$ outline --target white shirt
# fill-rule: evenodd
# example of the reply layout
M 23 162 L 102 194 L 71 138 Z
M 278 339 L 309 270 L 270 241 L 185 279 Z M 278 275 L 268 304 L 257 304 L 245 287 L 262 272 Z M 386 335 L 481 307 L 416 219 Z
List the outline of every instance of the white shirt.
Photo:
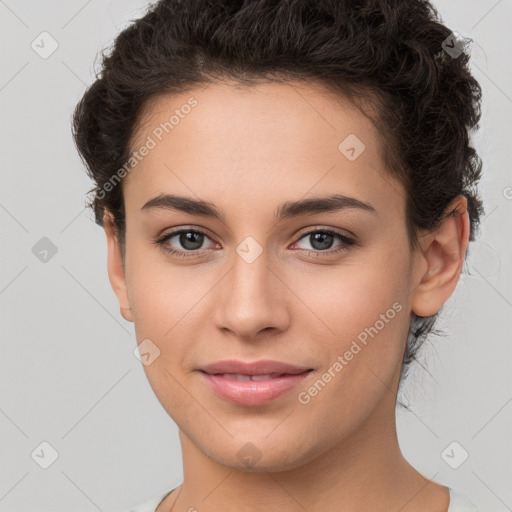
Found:
M 474 506 L 465 496 L 460 494 L 448 487 L 450 495 L 450 500 L 447 512 L 479 512 Z M 129 510 L 129 512 L 155 512 L 156 508 L 168 493 L 166 493 L 161 496 L 153 499 Z

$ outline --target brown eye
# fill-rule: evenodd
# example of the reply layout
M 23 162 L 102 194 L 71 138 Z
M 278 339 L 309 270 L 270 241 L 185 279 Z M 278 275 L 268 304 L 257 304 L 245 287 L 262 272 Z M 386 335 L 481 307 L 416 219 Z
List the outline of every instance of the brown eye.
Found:
M 158 245 L 164 250 L 176 256 L 184 257 L 197 255 L 202 249 L 205 239 L 209 238 L 205 232 L 195 229 L 181 229 L 172 232 L 166 235 L 155 242 Z

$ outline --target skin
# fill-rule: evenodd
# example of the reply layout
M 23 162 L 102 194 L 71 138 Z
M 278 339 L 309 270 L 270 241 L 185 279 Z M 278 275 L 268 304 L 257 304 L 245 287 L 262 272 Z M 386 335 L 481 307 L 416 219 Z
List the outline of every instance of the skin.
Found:
M 448 489 L 427 479 L 413 468 L 400 453 L 395 426 L 395 407 L 400 369 L 412 313 L 424 316 L 436 313 L 452 294 L 459 278 L 469 238 L 469 222 L 466 199 L 459 195 L 450 206 L 459 208 L 432 233 L 421 233 L 419 248 L 412 253 L 407 241 L 404 188 L 385 170 L 381 151 L 385 142 L 368 118 L 347 102 L 323 92 L 314 83 L 264 84 L 249 88 L 224 81 L 178 95 L 161 97 L 147 106 L 132 145 L 138 149 L 157 126 L 192 96 L 199 102 L 122 181 L 126 212 L 126 257 L 124 266 L 109 213 L 105 215 L 109 278 L 125 319 L 134 322 L 138 344 L 148 337 L 161 353 L 144 371 L 157 397 L 179 428 L 185 482 L 157 508 L 161 511 L 268 511 L 383 510 L 407 512 L 446 512 L 449 501 Z M 221 399 L 205 385 L 197 367 L 228 357 L 247 361 L 273 359 L 315 369 L 298 388 L 263 406 L 242 406 Z M 274 210 L 283 202 L 340 193 L 372 204 L 376 213 L 355 208 L 274 221 Z M 375 324 L 396 302 L 403 307 L 308 404 L 300 404 L 296 395 L 312 386 L 365 329 Z M 164 192 L 210 201 L 225 213 L 225 221 L 166 209 L 140 211 L 145 202 Z M 207 231 L 198 255 L 177 259 L 152 241 L 181 227 Z M 357 239 L 357 243 L 337 253 L 332 252 L 344 244 L 335 237 L 326 250 L 304 233 L 329 229 Z M 337 147 L 352 132 L 367 146 L 357 160 L 349 161 Z M 262 247 L 262 254 L 250 264 L 236 253 L 236 247 L 249 235 Z M 236 455 L 248 441 L 256 446 L 261 459 L 247 468 Z M 166 241 L 179 251 L 191 251 L 177 236 Z M 307 252 L 331 252 L 329 257 L 315 257 Z

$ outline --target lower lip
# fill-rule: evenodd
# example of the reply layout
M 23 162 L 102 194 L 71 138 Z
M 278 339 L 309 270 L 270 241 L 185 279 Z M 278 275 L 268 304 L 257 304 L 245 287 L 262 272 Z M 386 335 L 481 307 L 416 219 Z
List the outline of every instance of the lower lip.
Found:
M 242 381 L 226 378 L 220 375 L 212 375 L 200 371 L 206 382 L 215 393 L 223 398 L 240 405 L 244 405 L 253 406 L 265 404 L 289 392 L 307 377 L 311 371 L 308 371 L 300 374 L 291 374 L 265 380 L 255 381 Z

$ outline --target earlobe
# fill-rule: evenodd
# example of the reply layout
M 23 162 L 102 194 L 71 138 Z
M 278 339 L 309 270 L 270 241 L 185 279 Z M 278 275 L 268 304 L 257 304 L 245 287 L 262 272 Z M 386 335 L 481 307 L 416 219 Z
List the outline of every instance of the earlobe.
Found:
M 418 270 L 414 278 L 415 287 L 411 294 L 411 300 L 412 312 L 421 317 L 431 316 L 437 313 L 452 294 L 459 279 L 469 241 L 469 216 L 467 210 L 467 199 L 463 196 L 457 196 L 449 205 L 438 228 L 425 236 L 420 243 L 422 247 L 417 257 L 422 261 L 416 266 Z
M 120 312 L 125 320 L 133 322 L 133 317 L 129 302 L 126 285 L 125 270 L 115 230 L 112 214 L 106 210 L 103 217 L 103 223 L 105 231 L 107 242 L 108 261 L 107 266 L 110 283 L 118 299 L 120 306 Z

